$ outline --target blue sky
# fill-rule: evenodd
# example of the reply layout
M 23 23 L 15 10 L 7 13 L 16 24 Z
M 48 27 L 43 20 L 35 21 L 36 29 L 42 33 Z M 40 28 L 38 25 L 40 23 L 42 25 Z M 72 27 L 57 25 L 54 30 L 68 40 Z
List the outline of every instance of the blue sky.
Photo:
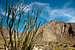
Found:
M 62 21 L 68 23 L 75 23 L 75 0 L 18 0 L 20 1 L 16 0 L 9 0 L 7 1 L 8 3 L 8 7 L 10 4 L 14 5 L 18 4 L 18 6 L 22 7 L 21 4 L 22 3 L 23 4 L 25 8 L 24 12 L 27 13 L 29 11 L 33 10 L 35 8 L 34 12 L 35 12 L 35 11 L 38 7 L 40 9 L 41 9 L 42 12 L 41 12 L 39 16 L 38 23 L 41 22 L 42 25 L 48 22 L 50 22 L 50 20 L 58 21 L 61 22 Z M 3 16 L 4 16 L 5 12 L 6 5 L 6 0 L 0 0 L 0 15 Z M 20 28 L 21 28 L 23 24 L 23 20 L 24 20 L 26 15 L 22 17 L 24 18 L 21 19 L 23 19 L 20 24 Z M 3 21 L 5 22 L 3 22 L 5 25 L 6 22 L 5 21 L 6 17 L 5 16 Z M 31 14 L 33 17 L 35 13 L 32 13 Z M 25 7 L 25 5 L 26 5 L 26 6 Z M 19 30 L 20 30 L 20 29 L 19 28 Z M 23 29 L 22 28 L 22 30 L 23 30 Z M 37 7 L 37 8 L 36 8 L 36 7 Z
M 60 8 L 67 3 L 68 4 L 69 3 L 70 4 L 69 7 L 71 7 L 75 8 L 75 0 L 24 0 L 24 1 L 25 4 L 29 4 L 33 2 L 36 2 L 47 3 L 52 7 L 55 7 Z M 6 0 L 0 0 L 0 5 L 2 5 L 2 7 L 5 7 Z M 8 0 L 9 5 L 12 1 L 13 4 L 15 4 L 19 1 L 17 0 L 13 0 L 15 1 L 11 0 Z M 23 2 L 23 0 L 20 0 L 20 2 Z

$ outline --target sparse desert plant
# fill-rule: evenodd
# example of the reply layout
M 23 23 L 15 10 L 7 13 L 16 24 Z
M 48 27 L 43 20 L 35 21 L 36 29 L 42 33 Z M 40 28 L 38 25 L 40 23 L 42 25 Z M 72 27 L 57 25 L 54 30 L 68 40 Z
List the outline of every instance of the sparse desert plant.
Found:
M 0 25 L 2 26 L 0 27 L 1 31 L 0 31 L 3 38 L 5 42 L 5 44 L 8 44 L 3 46 L 7 46 L 5 48 L 8 48 L 8 50 L 31 50 L 33 45 L 32 43 L 33 41 L 34 36 L 35 36 L 37 31 L 39 28 L 41 23 L 37 24 L 37 20 L 39 15 L 41 11 L 40 12 L 39 8 L 34 18 L 33 17 L 29 15 L 29 11 L 27 15 L 27 20 L 24 20 L 23 24 L 25 24 L 21 27 L 25 29 L 22 30 L 25 30 L 21 33 L 20 34 L 18 30 L 20 25 L 21 19 L 22 18 L 24 14 L 23 13 L 25 12 L 21 11 L 17 11 L 20 13 L 18 14 L 19 18 L 18 21 L 16 18 L 17 16 L 16 17 L 17 13 L 16 14 L 17 10 L 18 7 L 14 8 L 16 7 L 10 5 L 8 8 L 7 3 L 6 4 L 6 14 L 8 13 L 7 17 L 6 15 L 7 18 L 6 25 L 7 23 L 7 28 L 6 28 L 8 32 L 8 36 L 9 36 L 7 41 L 7 38 L 5 38 L 2 32 L 2 27 L 4 26 Z M 21 8 L 20 10 L 22 10 Z M 17 22 L 15 21 L 17 20 Z M 0 24 L 3 24 L 1 23 L 0 23 Z M 1 19 L 1 21 L 2 21 L 2 20 Z M 15 28 L 15 29 L 14 30 L 14 28 Z M 5 49 L 5 50 L 6 50 L 7 49 Z

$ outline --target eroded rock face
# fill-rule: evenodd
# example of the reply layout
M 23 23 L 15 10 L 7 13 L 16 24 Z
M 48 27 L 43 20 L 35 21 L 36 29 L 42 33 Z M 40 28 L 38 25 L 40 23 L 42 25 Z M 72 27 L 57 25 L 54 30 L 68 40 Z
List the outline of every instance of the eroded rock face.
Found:
M 43 26 L 43 27 L 39 29 L 38 34 L 40 34 L 42 35 L 42 40 L 46 42 L 53 41 L 57 41 L 59 37 L 59 40 L 62 36 L 64 30 L 63 25 L 64 27 L 64 23 L 58 23 L 52 22 L 50 23 L 49 23 Z M 40 32 L 41 32 L 42 33 L 40 33 Z

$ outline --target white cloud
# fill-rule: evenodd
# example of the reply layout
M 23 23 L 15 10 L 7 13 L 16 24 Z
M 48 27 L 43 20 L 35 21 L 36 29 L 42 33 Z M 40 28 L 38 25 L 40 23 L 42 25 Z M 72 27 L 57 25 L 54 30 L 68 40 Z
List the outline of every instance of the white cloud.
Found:
M 75 19 L 75 14 L 74 13 L 75 13 L 75 10 L 71 8 L 65 8 L 65 9 L 63 8 L 62 9 L 52 9 L 52 10 L 50 10 L 49 15 L 50 15 L 50 17 L 53 17 L 53 19 L 59 16 L 62 18 L 61 16 L 68 16 L 69 18 L 71 18 L 70 21 L 65 21 L 66 22 L 74 21 L 75 22 L 75 20 L 72 20 Z M 74 18 L 72 19 L 72 18 Z M 65 19 L 65 18 L 64 19 Z

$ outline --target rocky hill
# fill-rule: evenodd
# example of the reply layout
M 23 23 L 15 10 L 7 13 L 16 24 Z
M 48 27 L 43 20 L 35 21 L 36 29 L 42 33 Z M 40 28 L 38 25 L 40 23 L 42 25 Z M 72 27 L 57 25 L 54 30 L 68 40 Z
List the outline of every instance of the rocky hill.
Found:
M 61 49 L 61 45 L 63 48 L 65 45 L 69 47 L 71 47 L 75 45 L 75 36 L 73 35 L 72 37 L 72 34 L 75 34 L 73 33 L 70 33 L 70 36 L 68 30 L 69 30 L 70 24 L 68 23 L 62 23 L 50 22 L 52 23 L 48 23 L 43 26 L 40 28 L 39 29 L 37 33 L 36 39 L 35 39 L 34 43 L 39 46 L 43 46 L 45 48 L 47 45 L 49 47 L 51 45 L 58 47 L 59 45 Z M 71 23 L 72 29 L 72 31 L 75 31 L 75 26 L 74 28 L 75 24 Z M 66 28 L 65 26 L 66 24 Z

